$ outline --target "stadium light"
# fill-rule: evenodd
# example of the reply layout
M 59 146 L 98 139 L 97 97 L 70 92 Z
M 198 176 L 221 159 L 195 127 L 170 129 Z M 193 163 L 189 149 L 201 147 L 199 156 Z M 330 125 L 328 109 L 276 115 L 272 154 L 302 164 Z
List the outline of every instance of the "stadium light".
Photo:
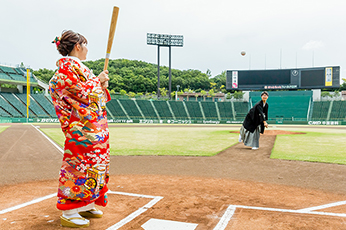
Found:
M 161 34 L 147 33 L 147 45 L 157 45 L 158 47 L 158 79 L 157 96 L 159 100 L 160 94 L 160 89 L 159 91 L 160 85 L 160 46 L 170 47 L 169 48 L 169 99 L 171 99 L 171 48 L 172 46 L 183 47 L 183 35 L 173 35 Z

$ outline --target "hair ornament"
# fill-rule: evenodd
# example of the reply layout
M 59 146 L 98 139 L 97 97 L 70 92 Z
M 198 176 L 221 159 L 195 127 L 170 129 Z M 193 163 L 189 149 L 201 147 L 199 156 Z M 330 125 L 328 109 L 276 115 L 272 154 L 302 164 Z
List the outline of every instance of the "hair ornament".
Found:
M 52 44 L 53 42 L 54 44 L 55 42 L 57 49 L 60 44 L 60 39 L 62 38 L 58 37 L 54 37 L 56 38 L 52 41 Z

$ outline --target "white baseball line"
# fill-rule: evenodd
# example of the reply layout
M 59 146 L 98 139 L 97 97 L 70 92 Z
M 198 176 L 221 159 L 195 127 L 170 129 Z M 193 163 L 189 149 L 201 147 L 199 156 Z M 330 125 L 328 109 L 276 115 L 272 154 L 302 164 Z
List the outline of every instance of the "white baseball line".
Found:
M 58 149 L 61 153 L 62 155 L 64 152 L 64 150 L 54 142 L 45 134 L 39 129 L 35 126 L 32 124 L 30 125 L 33 127 L 45 137 L 50 143 Z
M 33 204 L 38 203 L 44 200 L 57 196 L 57 193 L 53 193 L 55 194 L 52 194 L 39 198 L 33 200 L 19 205 L 14 206 L 10 208 L 5 209 L 0 211 L 0 215 L 9 212 L 20 209 Z
M 346 214 L 342 213 L 319 212 L 317 212 L 312 210 L 316 210 L 323 209 L 338 206 L 346 204 L 346 201 L 339 201 L 341 202 L 337 202 L 324 205 L 297 210 L 283 209 L 272 208 L 260 207 L 249 206 L 237 205 L 229 205 L 229 206 L 217 225 L 214 229 L 215 230 L 221 230 L 225 229 L 234 214 L 236 208 L 251 209 L 255 210 L 270 211 L 287 213 L 304 214 L 320 215 L 329 216 L 342 217 L 346 217 Z
M 302 211 L 309 211 L 307 212 L 317 210 L 324 209 L 337 206 L 344 205 L 346 204 L 346 201 L 339 201 L 341 202 L 337 202 L 324 205 L 313 207 L 302 209 L 299 210 Z
M 227 227 L 228 223 L 232 217 L 236 209 L 236 207 L 232 205 L 229 205 L 229 206 L 224 214 L 216 226 L 215 226 L 214 230 L 223 230 Z
M 120 192 L 114 192 L 110 191 L 107 193 L 113 194 L 124 195 L 140 197 L 145 198 L 149 198 L 153 199 L 148 203 L 134 212 L 129 215 L 123 219 L 119 222 L 112 226 L 106 229 L 109 230 L 116 230 L 120 228 L 131 221 L 135 218 L 143 213 L 153 206 L 164 197 L 156 196 L 152 196 L 137 194 L 128 193 Z

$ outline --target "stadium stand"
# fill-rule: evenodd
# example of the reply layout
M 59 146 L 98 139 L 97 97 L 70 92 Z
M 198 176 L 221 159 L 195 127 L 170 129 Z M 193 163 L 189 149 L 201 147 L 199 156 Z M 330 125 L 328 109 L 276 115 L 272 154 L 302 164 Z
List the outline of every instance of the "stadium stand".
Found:
M 217 104 L 219 111 L 221 119 L 226 120 L 232 120 L 234 119 L 233 114 L 232 106 L 231 102 L 223 102 L 221 103 L 217 103 Z
M 26 106 L 17 98 L 11 93 L 1 93 L 2 96 L 14 107 L 22 114 L 23 114 L 23 117 L 26 117 Z M 29 113 L 29 117 L 35 117 L 34 113 L 32 111 Z
M 107 103 L 107 107 L 116 119 L 128 119 L 127 115 L 125 113 L 121 107 L 118 102 L 118 100 L 114 100 L 114 99 L 112 100 Z
M 188 119 L 188 115 L 187 114 L 183 103 L 185 102 L 181 101 L 169 101 L 169 103 L 174 114 L 176 119 L 179 119 L 184 120 Z
M 13 80 L 18 81 L 26 81 L 26 77 L 25 79 L 22 75 L 16 74 L 14 74 L 10 73 L 9 75 Z
M 161 119 L 174 119 L 174 118 L 170 110 L 166 101 L 153 101 L 153 103 Z
M 186 101 L 185 104 L 187 108 L 189 114 L 192 120 L 201 120 L 203 119 L 203 115 L 200 107 L 199 102 L 193 101 Z
M 147 119 L 158 119 L 158 118 L 152 105 L 150 101 L 144 100 L 136 100 L 137 104 L 141 110 L 146 120 Z
M 135 104 L 135 102 L 133 100 L 119 99 L 119 101 L 127 113 L 130 117 L 132 119 L 143 119 L 143 118 L 140 112 Z
M 269 109 L 268 113 L 269 119 L 276 120 L 274 119 L 295 120 L 307 120 L 309 115 L 312 99 L 312 91 L 274 91 L 269 93 L 268 104 L 269 102 Z M 250 96 L 252 104 L 253 105 L 262 99 L 260 97 L 261 92 L 250 92 Z
M 22 114 L 18 111 L 17 111 L 16 107 L 15 107 L 10 103 L 7 102 L 7 98 L 6 100 L 3 96 L 4 93 L 0 93 L 0 107 L 13 117 L 19 118 L 21 117 L 25 117 L 24 115 L 27 113 L 23 114 Z
M 4 109 L 0 106 L 0 117 L 11 117 L 11 115 Z
M 334 101 L 332 105 L 330 116 L 329 120 L 345 120 L 346 118 L 346 101 Z
M 29 108 L 34 112 L 37 117 L 44 118 L 49 117 L 49 115 L 42 109 L 40 105 L 36 103 L 36 101 L 30 98 L 30 103 Z M 27 105 L 27 94 L 15 94 L 22 102 L 26 107 Z
M 10 74 L 17 74 L 17 73 L 13 68 L 5 66 L 0 66 L 0 69 L 4 72 Z
M 53 105 L 51 101 L 47 99 L 47 97 L 42 94 L 32 94 L 29 96 L 33 97 L 34 100 L 48 113 L 50 117 L 57 118 L 57 116 Z
M 249 103 L 247 102 L 233 102 L 235 113 L 235 119 L 238 120 L 244 120 L 247 113 L 248 113 L 249 109 Z
M 331 101 L 316 101 L 313 103 L 313 107 L 312 120 L 327 120 L 328 111 L 330 106 Z
M 12 78 L 5 73 L 1 72 L 0 73 L 0 79 L 9 80 L 14 80 Z
M 215 102 L 204 102 L 202 103 L 201 104 L 204 112 L 205 118 L 205 119 L 218 120 L 218 116 L 216 108 Z

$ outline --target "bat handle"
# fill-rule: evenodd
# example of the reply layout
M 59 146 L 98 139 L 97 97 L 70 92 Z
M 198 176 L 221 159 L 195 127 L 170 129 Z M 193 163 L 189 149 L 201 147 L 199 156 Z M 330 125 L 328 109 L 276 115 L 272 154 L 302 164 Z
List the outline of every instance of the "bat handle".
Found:
M 106 56 L 104 66 L 104 70 L 107 70 L 109 61 L 110 53 L 106 53 Z

